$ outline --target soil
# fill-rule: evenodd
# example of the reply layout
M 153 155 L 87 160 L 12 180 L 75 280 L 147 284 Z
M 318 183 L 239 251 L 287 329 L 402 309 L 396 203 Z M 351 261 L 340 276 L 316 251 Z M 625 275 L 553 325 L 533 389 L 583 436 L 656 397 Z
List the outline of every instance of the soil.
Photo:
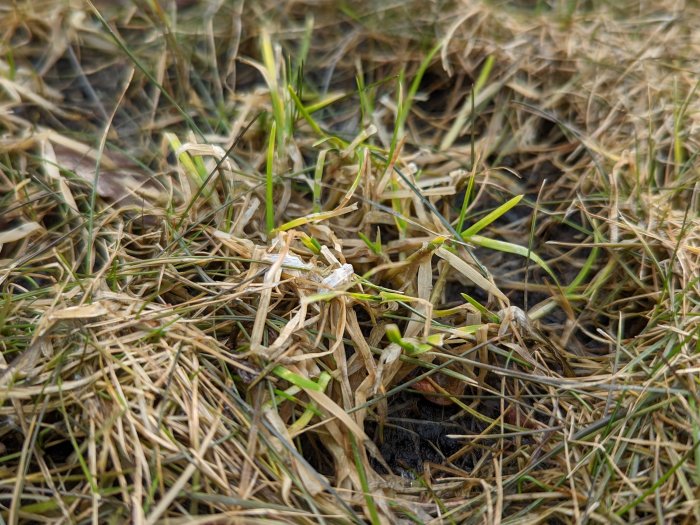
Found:
M 426 464 L 445 465 L 469 472 L 481 455 L 481 448 L 476 448 L 451 462 L 447 459 L 459 452 L 465 445 L 465 441 L 450 436 L 480 433 L 485 425 L 478 421 L 455 405 L 449 406 L 441 406 L 429 401 L 419 394 L 401 393 L 390 404 L 390 414 L 382 426 L 376 420 L 368 422 L 366 430 L 378 446 L 385 460 L 392 470 L 394 474 L 410 480 L 418 479 L 423 475 Z M 374 468 L 383 473 L 383 467 L 375 463 Z

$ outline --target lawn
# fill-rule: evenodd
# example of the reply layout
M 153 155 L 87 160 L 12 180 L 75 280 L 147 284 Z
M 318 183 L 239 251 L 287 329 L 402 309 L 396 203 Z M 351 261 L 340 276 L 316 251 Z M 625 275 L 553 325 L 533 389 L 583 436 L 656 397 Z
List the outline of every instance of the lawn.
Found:
M 700 519 L 700 48 L 700 6 L 687 1 L 523 0 L 356 0 L 16 0 L 0 4 L 0 523 L 248 524 L 699 523 Z

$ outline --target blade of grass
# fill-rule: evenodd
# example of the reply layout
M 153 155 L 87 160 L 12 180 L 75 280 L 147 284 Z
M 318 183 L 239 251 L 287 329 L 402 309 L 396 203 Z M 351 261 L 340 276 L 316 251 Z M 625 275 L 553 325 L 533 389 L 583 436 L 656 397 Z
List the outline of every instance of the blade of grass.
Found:
M 278 365 L 272 369 L 272 372 L 279 377 L 300 388 L 306 390 L 312 390 L 318 392 L 322 392 L 325 388 L 318 383 L 293 372 L 282 366 Z
M 493 56 L 488 56 L 485 61 L 482 67 L 472 90 L 469 98 L 463 105 L 456 117 L 450 129 L 445 135 L 440 143 L 439 150 L 444 151 L 450 148 L 459 136 L 470 115 L 472 119 L 472 128 L 474 121 L 474 106 L 482 104 L 495 95 L 502 85 L 504 80 L 490 86 L 487 91 L 483 91 L 489 77 L 495 61 Z M 477 104 L 478 95 L 482 95 Z
M 92 0 L 87 0 L 87 3 L 100 23 L 110 35 L 119 48 L 128 56 L 131 61 L 148 79 L 160 92 L 163 97 L 175 108 L 188 125 L 190 129 L 203 139 L 206 138 L 204 134 L 194 121 L 187 111 L 181 107 L 171 95 L 168 90 L 163 87 L 149 70 L 145 68 L 141 62 L 131 51 L 126 44 L 116 32 L 112 28 L 92 2 Z
M 456 228 L 457 231 L 462 231 L 464 222 L 466 218 L 466 213 L 469 206 L 474 185 L 475 177 L 475 173 L 473 169 L 468 181 L 467 187 L 465 190 L 464 196 L 457 223 Z
M 488 214 L 473 225 L 461 233 L 463 238 L 472 237 L 484 228 L 489 225 L 514 207 L 522 200 L 523 195 L 517 195 Z
M 356 469 L 360 482 L 370 519 L 370 523 L 373 525 L 379 525 L 382 523 L 380 519 L 376 505 L 374 501 L 373 492 L 370 488 L 361 455 L 355 439 L 353 435 L 349 433 L 349 437 L 353 453 Z
M 277 125 L 275 120 L 273 121 L 269 132 L 267 153 L 266 158 L 266 201 L 265 205 L 266 213 L 266 224 L 268 235 L 272 234 L 274 227 L 275 208 L 274 203 L 274 186 L 273 175 L 275 151 L 275 142 Z
M 314 213 L 292 220 L 272 230 L 272 234 L 279 231 L 286 231 L 307 224 L 322 222 L 334 217 L 340 216 L 355 211 L 358 207 L 357 203 L 353 203 L 352 205 L 341 208 L 337 208 L 333 210 L 329 211 Z
M 266 72 L 265 79 L 268 85 L 271 100 L 273 108 L 273 115 L 277 130 L 277 147 L 281 152 L 284 147 L 284 132 L 286 128 L 286 123 L 284 103 L 279 87 L 278 76 L 278 68 L 275 62 L 275 55 L 271 38 L 269 31 L 263 27 L 260 37 L 260 45 L 264 68 Z
M 410 86 L 406 98 L 400 106 L 400 110 L 398 116 L 392 141 L 392 145 L 395 147 L 397 137 L 400 137 L 404 132 L 404 126 L 414 100 L 415 96 L 418 91 L 421 82 L 429 65 L 442 46 L 442 42 L 440 42 L 432 48 L 421 62 Z M 391 158 L 391 149 L 389 156 Z
M 314 174 L 314 181 L 312 193 L 312 202 L 313 210 L 316 214 L 321 211 L 321 204 L 322 182 L 326 156 L 329 150 L 327 149 L 322 149 L 319 153 L 316 163 Z
M 526 258 L 534 262 L 539 266 L 553 279 L 555 283 L 558 283 L 556 276 L 544 260 L 540 258 L 537 254 L 526 247 L 503 241 L 492 239 L 477 235 L 465 236 L 464 240 L 479 246 L 506 253 L 516 254 Z

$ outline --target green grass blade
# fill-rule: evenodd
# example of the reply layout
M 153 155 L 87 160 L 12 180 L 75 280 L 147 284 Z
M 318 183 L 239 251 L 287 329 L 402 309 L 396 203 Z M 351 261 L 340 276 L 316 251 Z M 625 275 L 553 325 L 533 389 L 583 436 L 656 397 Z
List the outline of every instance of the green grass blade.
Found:
M 442 46 L 442 42 L 440 42 L 432 48 L 421 62 L 412 82 L 411 83 L 404 105 L 400 114 L 401 116 L 398 122 L 397 127 L 399 134 L 403 134 L 403 128 L 407 117 L 412 105 L 415 96 L 419 88 L 424 75 L 431 62 Z
M 457 225 L 457 231 L 462 231 L 463 225 L 466 218 L 466 213 L 469 206 L 474 185 L 475 178 L 475 174 L 473 171 L 470 176 L 464 196 L 463 202 L 461 207 Z
M 272 369 L 272 373 L 294 385 L 302 389 L 311 390 L 321 392 L 325 389 L 320 384 L 295 373 L 280 365 L 278 365 Z
M 283 149 L 284 143 L 284 138 L 283 133 L 285 129 L 285 114 L 284 105 L 279 88 L 278 75 L 278 68 L 275 62 L 275 56 L 272 41 L 269 32 L 263 28 L 261 33 L 260 42 L 261 52 L 264 66 L 273 109 L 274 120 L 276 124 L 278 132 L 277 138 L 279 150 Z
M 488 214 L 466 230 L 464 230 L 461 234 L 463 238 L 471 237 L 496 220 L 518 204 L 523 197 L 523 195 L 517 195 Z
M 491 322 L 499 322 L 499 317 L 495 314 L 490 311 L 476 300 L 469 295 L 464 293 L 460 293 L 461 297 L 475 308 L 484 316 Z
M 354 436 L 350 432 L 349 437 L 352 448 L 356 469 L 358 475 L 370 518 L 370 523 L 373 525 L 379 525 L 382 523 L 380 519 L 376 505 L 374 501 L 373 492 L 370 488 L 361 455 Z
M 358 232 L 358 235 L 362 241 L 366 244 L 371 251 L 377 255 L 381 255 L 382 251 L 381 240 L 379 230 L 377 230 L 377 241 L 373 242 L 362 232 Z
M 392 159 L 398 141 L 404 132 L 404 126 L 412 105 L 413 99 L 418 90 L 423 77 L 427 69 L 434 57 L 443 44 L 440 42 L 430 50 L 419 66 L 417 71 L 406 95 L 403 94 L 403 82 L 404 76 L 403 71 L 399 76 L 397 90 L 397 117 L 393 132 L 388 158 Z
M 270 234 L 274 229 L 274 217 L 275 211 L 274 207 L 273 180 L 273 174 L 275 147 L 276 123 L 273 120 L 270 130 L 266 160 L 266 223 L 268 234 Z
M 474 96 L 478 95 L 484 87 L 489 77 L 494 65 L 495 60 L 493 55 L 489 55 L 486 59 L 481 69 L 477 80 L 474 85 L 473 92 Z
M 558 284 L 556 276 L 546 262 L 542 259 L 534 252 L 525 247 L 511 243 L 475 235 L 476 236 L 465 237 L 464 240 L 483 247 L 507 253 L 519 255 L 529 259 L 539 266 Z
M 322 222 L 322 221 L 327 220 L 333 217 L 349 213 L 355 211 L 358 207 L 356 202 L 351 205 L 340 209 L 315 213 L 294 219 L 273 230 L 274 232 L 281 231 L 286 231 L 306 224 Z
M 288 92 L 298 111 L 311 127 L 314 132 L 318 135 L 325 138 L 327 137 L 327 134 L 323 132 L 319 125 L 313 118 L 295 91 L 293 86 L 289 85 L 287 86 Z

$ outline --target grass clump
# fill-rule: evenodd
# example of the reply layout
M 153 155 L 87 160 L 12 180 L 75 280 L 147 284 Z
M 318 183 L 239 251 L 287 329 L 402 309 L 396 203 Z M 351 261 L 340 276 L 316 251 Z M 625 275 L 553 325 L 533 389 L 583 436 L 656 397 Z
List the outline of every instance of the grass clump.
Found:
M 573 2 L 431 4 L 406 0 L 385 6 L 301 0 L 223 4 L 179 0 L 170 2 L 17 2 L 1 8 L 0 129 L 0 518 L 4 522 L 256 523 L 699 522 L 700 422 L 697 393 L 699 239 L 696 42 L 691 38 L 695 7 Z

